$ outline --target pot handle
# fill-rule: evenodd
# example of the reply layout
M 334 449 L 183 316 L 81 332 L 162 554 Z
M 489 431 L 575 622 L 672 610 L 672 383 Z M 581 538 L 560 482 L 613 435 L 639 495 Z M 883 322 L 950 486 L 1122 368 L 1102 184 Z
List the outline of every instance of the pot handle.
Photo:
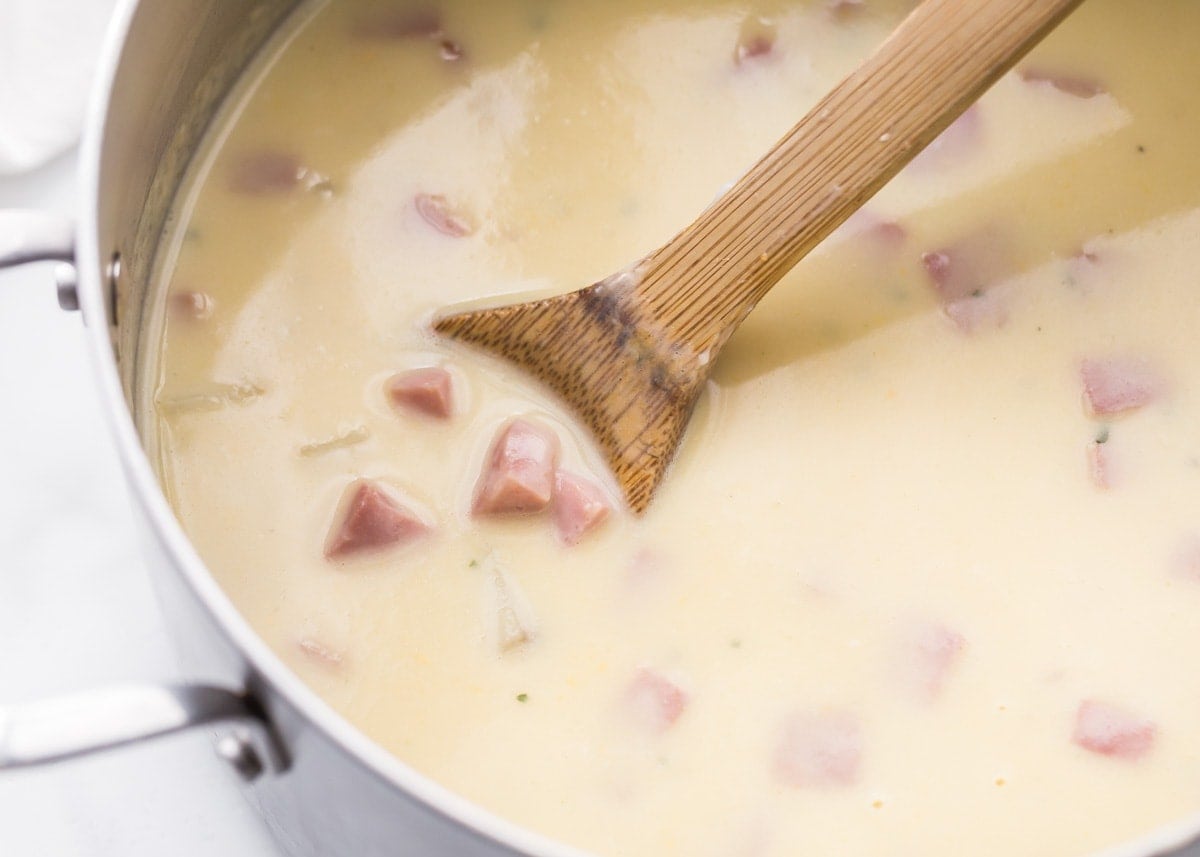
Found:
M 56 277 L 59 304 L 62 309 L 70 311 L 79 309 L 74 263 L 75 253 L 75 230 L 73 221 L 66 216 L 34 210 L 0 209 L 0 270 L 31 262 L 56 261 L 69 264 L 58 265 Z
M 221 723 L 233 724 L 233 730 L 217 742 L 217 752 L 249 781 L 265 772 L 278 773 L 286 769 L 288 760 L 257 703 L 249 696 L 210 686 L 141 684 L 116 686 L 17 705 L 0 705 L 0 770 L 40 765 L 143 742 L 192 728 Z

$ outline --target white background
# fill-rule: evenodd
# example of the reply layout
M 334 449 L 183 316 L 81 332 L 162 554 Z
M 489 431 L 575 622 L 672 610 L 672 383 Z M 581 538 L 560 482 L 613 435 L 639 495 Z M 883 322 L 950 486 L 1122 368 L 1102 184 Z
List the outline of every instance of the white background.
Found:
M 174 654 L 149 584 L 149 571 L 135 544 L 131 501 L 94 391 L 81 317 L 57 309 L 51 265 L 36 265 L 0 273 L 0 705 L 117 681 L 170 679 L 175 673 Z M 194 734 L 161 740 L 147 746 L 42 769 L 0 774 L 0 857 L 276 857 L 265 830 L 241 799 L 233 774 L 213 756 L 211 735 Z M 33 174 L 0 180 L 0 205 L 75 212 L 75 157 L 72 152 Z

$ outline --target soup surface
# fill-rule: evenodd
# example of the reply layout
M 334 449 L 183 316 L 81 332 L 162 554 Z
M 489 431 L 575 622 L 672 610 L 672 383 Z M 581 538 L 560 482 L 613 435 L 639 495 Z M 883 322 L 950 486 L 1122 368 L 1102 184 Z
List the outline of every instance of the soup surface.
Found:
M 1135 837 L 1200 807 L 1200 565 L 1200 112 L 1200 2 L 1092 0 L 768 296 L 722 355 L 674 469 L 645 517 L 626 513 L 594 447 L 554 400 L 507 366 L 430 335 L 432 314 L 458 302 L 545 294 L 585 286 L 637 259 L 686 224 L 888 33 L 910 5 L 903 2 L 445 0 L 436 6 L 341 1 L 311 7 L 249 74 L 198 162 L 163 250 L 166 294 L 149 347 L 162 354 L 148 383 L 163 482 L 188 534 L 236 605 L 277 652 L 334 708 L 400 759 L 498 814 L 601 855 L 1082 855 Z

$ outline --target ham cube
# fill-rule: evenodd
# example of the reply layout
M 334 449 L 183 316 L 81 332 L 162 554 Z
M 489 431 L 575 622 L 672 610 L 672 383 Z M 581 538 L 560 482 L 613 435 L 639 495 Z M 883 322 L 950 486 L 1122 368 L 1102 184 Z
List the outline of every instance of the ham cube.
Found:
M 438 232 L 448 237 L 459 238 L 471 235 L 474 231 L 474 225 L 464 214 L 453 207 L 444 195 L 420 193 L 414 197 L 414 205 L 421 218 Z
M 1101 490 L 1109 490 L 1114 484 L 1114 465 L 1112 452 L 1109 442 L 1094 441 L 1087 446 L 1087 466 L 1090 479 L 1095 487 Z
M 978 151 L 983 137 L 983 126 L 978 105 L 973 105 L 964 112 L 918 155 L 912 161 L 906 169 L 922 173 L 934 171 L 965 161 L 968 157 Z
M 902 674 L 906 674 L 911 689 L 918 698 L 928 701 L 935 699 L 941 692 L 950 673 L 960 657 L 965 644 L 965 638 L 958 632 L 940 623 L 924 622 L 912 629 L 902 648 L 905 664 Z
M 867 6 L 865 0 L 829 0 L 827 8 L 832 18 L 837 21 L 844 22 L 854 19 L 866 11 Z
M 746 19 L 741 26 L 734 54 L 735 65 L 739 66 L 769 58 L 773 53 L 777 36 L 777 30 L 774 24 L 756 16 L 751 16 Z
M 195 291 L 179 291 L 171 294 L 169 300 L 169 307 L 172 315 L 177 318 L 189 321 L 201 321 L 211 317 L 215 309 L 215 301 L 207 294 Z
M 1038 68 L 1024 68 L 1019 73 L 1020 78 L 1025 82 L 1037 85 L 1045 85 L 1065 94 L 1079 98 L 1088 99 L 1107 92 L 1106 88 L 1098 81 L 1091 78 L 1074 75 L 1058 73 Z
M 342 653 L 333 649 L 324 643 L 311 637 L 303 637 L 298 642 L 298 646 L 301 652 L 311 660 L 319 665 L 328 668 L 337 668 L 341 666 L 344 659 Z
M 428 8 L 417 8 L 397 11 L 360 19 L 353 25 L 353 32 L 358 37 L 366 39 L 392 39 L 396 40 L 415 39 L 431 39 L 440 38 L 444 32 L 440 15 L 436 10 Z
M 548 506 L 553 495 L 555 471 L 559 452 L 559 440 L 553 431 L 519 417 L 501 429 L 487 455 L 474 495 L 473 513 L 477 515 L 520 514 L 539 512 Z
M 446 369 L 439 367 L 427 367 L 399 373 L 390 378 L 386 386 L 389 399 L 394 406 L 438 419 L 449 419 L 453 410 L 453 378 Z
M 776 749 L 774 768 L 776 778 L 785 785 L 799 788 L 826 789 L 844 788 L 854 785 L 858 779 L 861 757 L 861 731 L 857 718 L 847 712 L 834 711 L 830 712 L 803 712 L 792 715 L 785 725 L 782 737 Z
M 1008 243 L 1002 234 L 990 229 L 968 235 L 941 249 L 924 254 L 921 261 L 931 285 L 942 303 L 944 312 L 964 332 L 973 332 L 985 327 L 1000 327 L 1007 321 L 1007 294 L 995 285 L 1011 271 L 1012 266 Z
M 1082 362 L 1080 371 L 1086 411 L 1092 416 L 1115 415 L 1140 408 L 1154 401 L 1161 393 L 1164 386 L 1160 374 L 1144 359 L 1108 357 L 1087 359 Z
M 1200 583 L 1200 533 L 1192 533 L 1182 539 L 1176 548 L 1173 566 L 1176 577 Z
M 1002 327 L 1008 320 L 1008 295 L 1002 288 L 994 288 L 977 295 L 968 296 L 945 304 L 942 310 L 962 333 L 974 333 L 981 330 Z
M 686 692 L 678 685 L 656 670 L 641 667 L 628 687 L 625 699 L 629 712 L 640 727 L 653 734 L 662 734 L 675 724 L 685 710 L 688 700 Z
M 367 480 L 359 480 L 348 487 L 344 497 L 340 519 L 331 530 L 326 542 L 325 556 L 330 559 L 339 559 L 353 555 L 406 544 L 428 533 L 431 528 L 418 515 L 406 508 L 377 483 Z
M 232 190 L 243 194 L 260 196 L 286 194 L 297 186 L 304 175 L 304 168 L 296 156 L 288 152 L 265 150 L 242 154 L 233 164 L 229 176 L 229 185 Z
M 1152 749 L 1158 729 L 1154 723 L 1119 706 L 1101 701 L 1087 700 L 1082 703 L 1077 711 L 1072 741 L 1079 746 L 1096 754 L 1128 761 L 1135 761 L 1147 755 Z
M 559 469 L 555 475 L 554 504 L 553 512 L 558 537 L 567 546 L 578 544 L 586 534 L 604 523 L 611 511 L 608 499 L 600 487 L 590 480 Z

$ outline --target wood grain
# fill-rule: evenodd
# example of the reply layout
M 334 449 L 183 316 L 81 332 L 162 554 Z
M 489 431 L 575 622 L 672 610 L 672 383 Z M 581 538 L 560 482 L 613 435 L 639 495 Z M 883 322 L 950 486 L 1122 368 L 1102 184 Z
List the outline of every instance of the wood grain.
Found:
M 715 204 L 665 245 L 627 270 L 581 290 L 545 300 L 450 315 L 435 320 L 435 330 L 506 357 L 557 391 L 591 429 L 607 457 L 633 511 L 644 512 L 666 472 L 717 355 L 735 329 L 761 299 L 793 266 L 876 192 L 1073 9 L 1082 0 L 924 0 L 870 58 L 825 97 Z

